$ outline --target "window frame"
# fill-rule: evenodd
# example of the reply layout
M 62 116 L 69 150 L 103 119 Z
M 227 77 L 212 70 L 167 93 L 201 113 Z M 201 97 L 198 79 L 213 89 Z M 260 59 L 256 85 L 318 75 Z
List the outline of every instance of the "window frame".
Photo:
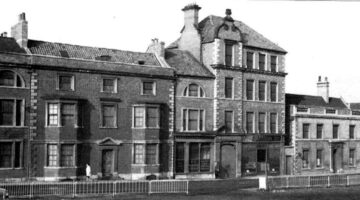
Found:
M 182 108 L 181 118 L 182 120 L 182 125 L 181 127 L 182 131 L 187 132 L 204 132 L 206 128 L 205 124 L 206 122 L 206 110 L 201 108 Z M 192 111 L 196 111 L 198 112 L 197 117 L 197 130 L 190 130 L 189 125 L 189 113 L 190 109 Z M 201 119 L 201 114 L 203 115 Z M 202 119 L 202 123 L 201 122 Z M 202 124 L 202 126 L 200 125 Z
M 101 85 L 101 89 L 100 91 L 104 93 L 118 93 L 118 79 L 114 77 L 102 77 Z M 114 86 L 112 87 L 114 87 L 113 91 L 108 91 L 104 90 L 104 80 L 113 80 Z
M 324 128 L 323 124 L 316 124 L 316 139 L 322 139 L 323 137 L 323 128 Z M 321 131 L 319 134 L 319 127 L 321 127 Z M 319 136 L 320 133 L 320 138 Z
M 224 61 L 226 67 L 233 67 L 234 63 L 234 42 L 230 41 L 225 41 L 224 58 L 225 58 Z M 230 55 L 228 55 L 229 51 L 228 51 L 227 47 L 230 47 L 231 48 L 230 53 Z M 230 65 L 228 62 L 228 57 L 230 57 Z
M 114 129 L 118 128 L 118 103 L 114 102 L 101 102 L 100 105 L 100 128 L 110 128 L 108 129 L 114 128 Z M 115 111 L 114 118 L 114 126 L 104 126 L 104 109 L 103 107 L 105 106 L 113 106 Z
M 141 95 L 149 95 L 156 96 L 156 91 L 157 87 L 156 86 L 156 82 L 153 80 L 142 80 L 141 85 Z M 145 89 L 144 91 L 144 84 L 145 84 L 148 83 L 152 83 L 152 90 L 151 94 L 144 93 Z
M 303 123 L 302 126 L 302 139 L 310 139 L 310 123 Z
M 258 100 L 261 101 L 266 102 L 267 100 L 267 88 L 266 90 L 267 86 L 267 82 L 262 80 L 261 80 L 259 81 L 258 82 Z M 261 95 L 260 89 L 260 85 L 263 84 L 264 84 L 263 99 L 260 99 L 260 93 Z
M 187 88 L 186 86 L 183 92 L 183 96 L 185 97 L 198 98 L 202 98 L 206 97 L 204 89 L 198 84 L 196 83 L 191 83 L 187 85 Z M 197 88 L 198 92 L 197 90 L 197 96 L 191 96 L 190 93 L 190 87 L 191 85 L 195 85 L 199 88 Z
M 159 129 L 161 126 L 161 120 L 160 105 L 152 104 L 136 104 L 132 106 L 132 128 L 135 129 Z M 157 125 L 153 127 L 154 126 L 149 126 L 148 121 L 148 109 L 150 109 L 151 108 L 156 108 L 157 110 Z M 143 118 L 143 125 L 141 126 L 137 126 L 136 123 L 136 108 L 140 108 L 144 109 Z
M 349 148 L 349 156 L 348 165 L 351 167 L 356 167 L 356 148 Z M 353 152 L 353 159 L 351 156 L 351 152 Z M 351 157 L 352 159 L 352 164 L 351 161 Z
M 234 111 L 232 110 L 225 110 L 224 113 L 224 117 L 225 131 L 226 133 L 230 133 L 234 132 Z M 231 113 L 231 117 L 230 119 L 231 125 L 230 129 L 228 129 L 227 124 L 227 119 L 226 121 L 227 117 L 226 118 L 227 114 L 227 113 Z
M 271 112 L 270 115 L 270 121 L 269 123 L 270 133 L 274 134 L 271 129 L 272 125 L 271 118 L 271 116 L 275 116 L 275 134 L 279 132 L 279 124 L 278 119 L 279 121 L 278 117 L 279 119 L 278 113 L 274 112 Z
M 339 139 L 339 124 L 333 124 L 332 129 L 332 139 Z M 335 131 L 335 126 L 336 128 L 336 132 Z M 336 137 L 333 136 L 335 136 L 335 132 L 336 134 Z
M 20 169 L 24 167 L 24 141 L 22 140 L 12 140 L 6 139 L 4 140 L 0 140 L 0 144 L 3 143 L 11 143 L 11 156 L 10 160 L 11 164 L 11 167 L 0 167 L 0 170 L 13 169 Z M 19 154 L 20 155 L 16 156 L 16 143 L 20 144 L 19 145 Z M 19 167 L 15 166 L 16 162 L 15 158 L 16 159 L 20 159 L 18 161 L 19 163 Z
M 224 92 L 224 97 L 227 99 L 233 99 L 234 97 L 234 78 L 232 77 L 225 77 Z M 229 86 L 228 81 L 232 82 L 231 83 Z M 231 91 L 230 95 L 229 96 L 228 92 Z M 230 87 L 232 88 L 227 88 Z
M 259 112 L 258 115 L 258 133 L 262 134 L 265 133 L 267 133 L 267 127 L 266 129 L 267 120 L 267 116 L 266 112 Z M 261 117 L 259 117 L 263 114 L 264 116 L 264 121 L 262 126 L 263 128 L 263 132 L 262 132 L 260 128 L 261 126 L 260 121 Z
M 275 72 L 274 73 L 279 71 L 278 67 L 279 63 L 279 56 L 275 55 L 271 55 L 270 58 L 270 62 L 269 71 L 271 72 Z M 272 66 L 273 66 L 272 58 L 275 57 L 275 70 L 273 71 L 272 68 L 273 70 Z
M 310 150 L 308 149 L 303 149 L 302 152 L 302 168 L 305 169 L 310 169 L 310 155 L 309 157 L 310 153 Z M 305 159 L 305 152 L 307 152 L 307 159 Z M 304 165 L 304 161 L 306 161 L 306 163 L 305 163 L 306 165 Z
M 245 97 L 246 95 L 246 100 L 253 101 L 255 100 L 255 81 L 252 79 L 247 79 L 246 81 L 245 88 L 246 86 L 245 90 L 246 94 Z M 248 89 L 248 85 L 252 85 L 252 88 L 250 92 Z M 251 94 L 251 100 L 248 95 L 251 92 L 252 96 Z M 252 84 L 249 84 L 250 83 Z
M 75 91 L 75 75 L 73 74 L 61 73 L 57 75 L 57 81 L 56 90 L 63 91 Z M 62 76 L 67 77 L 71 77 L 70 89 L 61 89 L 60 84 L 60 79 Z
M 13 73 L 14 81 L 14 85 L 11 86 L 7 85 L 0 85 L 0 88 L 24 88 L 26 87 L 25 82 L 22 76 L 18 73 L 12 70 L 8 69 L 3 69 L 5 70 L 0 70 L 0 74 L 2 72 L 7 72 L 5 71 L 11 72 Z M 21 86 L 17 86 L 18 80 L 20 80 L 21 84 Z
M 246 54 L 246 68 L 249 69 L 254 69 L 254 59 L 255 61 L 254 57 L 255 53 L 252 51 L 247 51 Z M 251 66 L 248 66 L 250 56 L 249 58 L 249 54 L 251 54 Z
M 0 101 L 8 101 L 12 100 L 13 102 L 12 120 L 12 125 L 0 125 L 0 127 L 14 127 L 12 128 L 20 127 L 24 127 L 25 125 L 25 99 L 21 98 L 8 98 L 0 97 Z M 17 101 L 21 101 L 20 110 L 20 123 L 21 124 L 17 125 L 17 116 L 18 112 L 17 111 L 18 105 Z
M 45 112 L 45 127 L 49 128 L 56 127 L 64 127 L 64 125 L 62 123 L 62 105 L 65 104 L 74 104 L 74 128 L 78 128 L 82 126 L 82 124 L 79 124 L 79 121 L 83 121 L 84 120 L 80 120 L 79 117 L 83 117 L 82 110 L 83 109 L 79 109 L 80 107 L 79 103 L 78 101 L 60 100 L 54 100 L 50 101 L 46 101 L 45 103 L 46 107 Z M 50 117 L 49 108 L 49 104 L 57 104 L 57 125 L 52 125 L 48 124 L 50 123 L 49 115 Z
M 277 82 L 270 82 L 270 93 L 269 91 L 270 95 L 270 102 L 277 102 L 279 101 L 278 96 L 278 91 L 279 91 L 278 87 L 279 87 Z M 273 92 L 275 92 L 275 99 L 272 99 L 273 95 Z M 272 90 L 272 86 L 275 85 L 276 87 L 275 86 L 275 91 Z
M 247 134 L 251 133 L 255 133 L 255 113 L 250 111 L 247 111 L 246 114 L 245 124 L 246 126 L 246 132 Z M 248 125 L 251 123 L 247 120 L 251 118 L 248 117 L 249 114 L 253 114 L 252 115 L 251 126 L 252 124 L 251 130 L 250 130 Z
M 265 53 L 259 52 L 258 55 L 258 70 L 263 71 L 267 70 L 266 69 L 266 67 L 267 61 L 266 63 L 267 58 L 267 54 Z M 263 69 L 260 68 L 260 64 L 262 63 L 260 57 L 263 56 L 264 56 L 263 67 Z
M 154 142 L 147 143 L 143 143 L 137 142 L 139 143 L 133 143 L 132 148 L 133 148 L 132 159 L 132 165 L 159 165 L 159 143 L 152 143 Z M 147 163 L 147 146 L 149 145 L 155 145 L 155 151 L 156 149 L 155 156 L 155 163 Z M 137 155 L 136 146 L 142 146 L 142 152 L 138 154 Z M 137 156 L 140 155 L 141 157 L 141 158 L 140 162 L 137 162 Z
M 76 168 L 77 166 L 77 162 L 76 164 L 77 158 L 77 144 L 75 143 L 56 143 L 50 142 L 52 143 L 46 143 L 45 146 L 45 168 Z M 73 152 L 72 159 L 72 166 L 63 166 L 62 163 L 62 146 L 65 145 L 72 145 L 73 147 L 73 149 L 72 154 Z M 56 164 L 54 165 L 49 165 L 49 145 L 56 146 L 56 161 L 55 159 Z
M 317 149 L 316 152 L 316 168 L 323 168 L 323 160 L 324 162 L 323 157 L 324 157 L 323 154 L 323 149 Z M 317 156 L 321 155 L 320 156 L 320 157 Z

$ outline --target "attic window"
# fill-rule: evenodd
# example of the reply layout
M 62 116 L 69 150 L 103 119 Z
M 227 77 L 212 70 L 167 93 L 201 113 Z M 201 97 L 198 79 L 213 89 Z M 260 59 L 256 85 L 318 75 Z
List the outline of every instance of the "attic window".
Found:
M 334 109 L 326 109 L 325 113 L 326 111 L 326 114 L 336 114 L 336 110 Z
M 104 61 L 110 61 L 111 60 L 111 56 L 107 55 L 103 55 L 95 57 L 95 60 Z
M 360 111 L 352 111 L 352 115 L 360 115 Z
M 143 60 L 139 60 L 138 63 L 140 65 L 144 65 L 145 63 L 145 61 Z
M 306 113 L 308 112 L 308 108 L 304 107 L 297 107 L 297 112 Z
M 67 51 L 63 50 L 59 50 L 59 52 L 61 56 L 62 57 L 69 58 L 69 55 Z

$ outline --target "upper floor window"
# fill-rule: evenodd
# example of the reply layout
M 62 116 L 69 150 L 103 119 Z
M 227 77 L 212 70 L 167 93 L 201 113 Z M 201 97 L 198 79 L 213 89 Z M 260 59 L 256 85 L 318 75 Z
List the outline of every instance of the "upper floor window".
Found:
M 266 122 L 265 124 L 266 117 L 266 113 L 260 112 L 262 113 L 259 113 L 258 127 L 259 133 L 265 133 L 266 127 Z
M 339 125 L 338 124 L 334 124 L 333 127 L 333 139 L 338 139 L 338 133 Z
M 157 106 L 144 105 L 140 105 L 138 106 L 134 106 L 134 109 L 133 114 L 134 112 L 133 119 L 133 127 L 138 128 L 159 128 L 160 119 L 159 112 L 159 107 Z
M 115 78 L 103 78 L 102 81 L 102 88 L 101 90 L 102 92 L 117 93 L 117 79 Z
M 277 90 L 278 92 L 277 87 L 277 83 L 275 82 L 271 82 L 270 85 L 270 101 L 272 102 L 276 102 L 277 100 Z
M 205 97 L 205 95 L 204 91 L 199 85 L 192 83 L 193 84 L 189 84 L 188 87 L 186 87 L 184 91 L 183 96 L 196 97 Z
M 225 98 L 233 98 L 233 78 L 226 77 L 225 80 Z
M 20 168 L 22 165 L 22 151 L 23 147 L 22 142 L 18 141 L 1 141 L 0 144 L 0 168 Z
M 327 114 L 336 114 L 336 110 L 334 109 L 326 109 L 325 112 Z
M 254 100 L 254 80 L 246 80 L 246 99 L 249 100 Z
M 270 113 L 270 132 L 273 133 L 277 133 L 277 129 L 278 125 L 277 126 L 278 122 L 277 117 L 277 113 Z
M 266 55 L 261 53 L 259 53 L 259 64 L 258 62 L 259 66 L 259 70 L 265 70 L 265 63 Z
M 153 81 L 143 81 L 142 84 L 142 89 L 141 94 L 144 95 L 156 95 L 156 83 Z
M 24 124 L 24 100 L 16 99 L 0 99 L 0 126 L 23 126 Z
M 47 117 L 46 122 L 47 120 L 47 126 L 79 126 L 78 122 L 81 121 L 77 118 L 82 116 L 78 114 L 77 103 L 73 102 L 49 102 L 47 105 Z
M 225 132 L 228 133 L 233 132 L 233 111 L 225 111 Z
M 229 67 L 231 67 L 233 64 L 233 43 L 227 42 L 225 44 L 225 65 Z
M 270 59 L 270 71 L 272 72 L 276 72 L 277 70 L 277 56 L 271 56 Z
M 12 71 L 8 70 L 2 70 L 4 71 L 0 71 L 0 88 L 1 86 L 10 87 L 24 87 L 24 83 L 22 79 L 19 75 Z
M 205 119 L 205 113 L 203 109 L 183 109 L 183 115 L 182 113 L 183 121 L 183 130 L 186 131 L 204 131 L 205 129 L 205 123 L 204 125 Z
M 58 77 L 58 88 L 59 90 L 72 91 L 74 90 L 74 76 L 72 75 L 68 75 L 60 74 Z
M 108 102 L 110 103 L 102 103 L 101 106 L 101 127 L 108 128 L 116 128 L 117 126 L 117 107 L 116 103 L 112 103 Z
M 355 125 L 350 125 L 349 128 L 349 137 L 350 139 L 354 139 Z
M 264 81 L 259 81 L 259 84 L 258 93 L 259 91 L 258 95 L 259 101 L 265 101 L 266 97 L 265 99 L 266 95 L 266 82 Z
M 246 65 L 248 69 L 253 69 L 253 61 L 254 53 L 252 52 L 247 52 L 246 55 Z
M 310 125 L 306 123 L 307 124 L 303 124 L 303 138 L 305 139 L 309 139 L 309 127 Z
M 353 110 L 352 113 L 352 115 L 360 115 L 360 111 L 357 111 Z
M 247 133 L 253 133 L 254 131 L 254 113 L 252 112 L 247 112 L 246 115 L 246 127 Z
M 323 124 L 317 124 L 316 137 L 317 139 L 321 139 L 322 137 L 323 128 Z
M 308 112 L 308 108 L 304 107 L 297 107 L 296 110 L 297 112 L 306 113 Z

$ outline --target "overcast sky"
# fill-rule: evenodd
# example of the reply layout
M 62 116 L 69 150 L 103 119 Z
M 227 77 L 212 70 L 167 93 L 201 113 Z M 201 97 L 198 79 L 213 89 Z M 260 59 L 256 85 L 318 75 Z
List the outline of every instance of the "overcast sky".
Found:
M 288 51 L 286 58 L 286 70 L 288 74 L 286 81 L 286 92 L 293 93 L 316 95 L 316 82 L 319 75 L 328 76 L 330 83 L 330 95 L 336 97 L 343 96 L 347 102 L 360 102 L 360 49 L 360 2 L 308 1 L 262 1 L 228 0 L 211 1 L 207 0 L 130 0 L 123 1 L 117 0 L 31 0 L 0 0 L 0 32 L 6 31 L 10 34 L 10 27 L 16 23 L 21 12 L 25 12 L 29 25 L 29 38 L 34 39 L 48 41 L 135 51 L 145 51 L 152 38 L 158 38 L 168 44 L 178 38 L 183 24 L 183 13 L 181 9 L 189 3 L 195 2 L 202 7 L 200 11 L 200 20 L 211 14 L 225 17 L 225 8 L 232 8 L 232 18 L 242 21 Z

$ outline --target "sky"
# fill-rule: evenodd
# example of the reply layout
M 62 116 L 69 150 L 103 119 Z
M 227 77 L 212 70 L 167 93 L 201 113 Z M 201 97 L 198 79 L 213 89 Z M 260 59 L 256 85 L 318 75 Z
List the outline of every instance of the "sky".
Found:
M 226 0 L 95 0 L 0 0 L 0 32 L 10 32 L 11 26 L 17 23 L 18 15 L 24 11 L 29 24 L 29 38 L 38 40 L 117 49 L 144 52 L 150 43 L 152 38 L 158 38 L 167 45 L 178 38 L 184 22 L 182 8 L 189 3 L 196 3 L 202 8 L 199 13 L 200 20 L 209 15 L 225 16 L 225 8 L 232 8 L 232 17 L 245 23 L 272 41 L 284 48 L 288 53 L 286 57 L 286 93 L 317 95 L 316 82 L 319 75 L 328 77 L 330 84 L 330 96 L 344 98 L 346 102 L 360 102 L 360 2 L 348 1 L 292 1 Z

